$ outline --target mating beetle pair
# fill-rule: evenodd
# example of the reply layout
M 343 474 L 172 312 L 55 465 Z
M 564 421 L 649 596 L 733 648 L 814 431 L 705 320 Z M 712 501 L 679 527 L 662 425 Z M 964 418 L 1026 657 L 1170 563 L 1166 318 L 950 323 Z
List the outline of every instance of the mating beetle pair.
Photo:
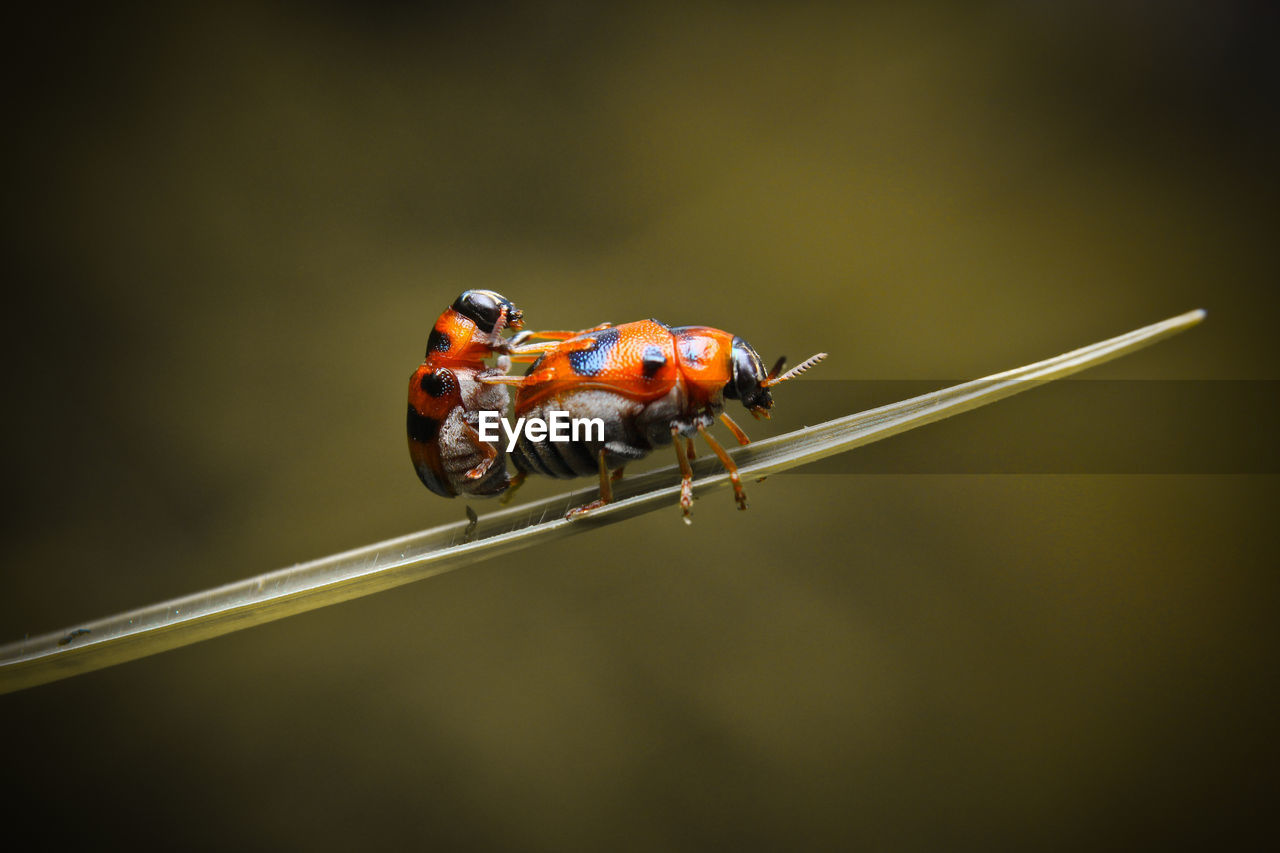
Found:
M 750 439 L 723 410 L 725 398 L 739 400 L 755 417 L 767 417 L 773 403 L 770 387 L 799 375 L 826 356 L 820 352 L 784 374 L 782 358 L 767 374 L 756 350 L 742 338 L 704 326 L 670 327 L 656 320 L 601 326 L 580 332 L 524 332 L 504 340 L 501 331 L 522 329 L 523 314 L 506 298 L 492 291 L 466 290 L 437 321 L 429 339 L 425 361 L 411 377 L 407 420 L 410 454 L 422 483 L 439 495 L 509 496 L 530 472 L 560 478 L 600 475 L 600 498 L 568 512 L 570 519 L 612 501 L 612 485 L 627 463 L 644 457 L 656 447 L 673 444 L 682 472 L 681 509 L 687 523 L 692 502 L 692 435 L 700 433 L 729 473 L 740 510 L 747 505 L 735 464 L 707 429 L 718 416 L 744 446 Z M 510 454 L 518 473 L 508 477 L 502 444 L 483 441 L 477 428 L 481 411 L 506 412 L 509 385 L 516 387 L 516 417 L 548 420 L 552 412 L 564 412 L 573 418 L 596 418 L 603 422 L 603 433 L 561 442 L 521 435 Z M 524 377 L 507 375 L 512 361 L 533 361 Z M 496 367 L 486 367 L 485 358 L 496 357 Z

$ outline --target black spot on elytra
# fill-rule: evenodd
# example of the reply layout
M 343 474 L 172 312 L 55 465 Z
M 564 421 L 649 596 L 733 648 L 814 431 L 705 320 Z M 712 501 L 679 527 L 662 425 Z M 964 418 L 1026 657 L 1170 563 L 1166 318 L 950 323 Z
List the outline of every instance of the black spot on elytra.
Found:
M 443 369 L 439 369 L 429 373 L 424 374 L 420 380 L 420 388 L 431 397 L 438 398 L 456 390 L 456 381 L 451 371 Z
M 422 443 L 428 443 L 434 440 L 439 431 L 440 423 L 436 419 L 419 414 L 410 404 L 407 413 L 407 430 L 408 436 L 411 440 Z
M 452 342 L 448 334 L 433 328 L 428 339 L 426 355 L 429 358 L 432 352 L 446 352 L 452 347 Z
M 607 368 L 611 351 L 616 347 L 621 333 L 614 327 L 590 333 L 592 344 L 589 348 L 570 352 L 568 356 L 572 370 L 579 375 L 589 377 L 598 375 Z
M 666 356 L 661 348 L 655 345 L 649 345 L 645 347 L 642 356 L 642 370 L 645 378 L 652 378 L 667 362 Z

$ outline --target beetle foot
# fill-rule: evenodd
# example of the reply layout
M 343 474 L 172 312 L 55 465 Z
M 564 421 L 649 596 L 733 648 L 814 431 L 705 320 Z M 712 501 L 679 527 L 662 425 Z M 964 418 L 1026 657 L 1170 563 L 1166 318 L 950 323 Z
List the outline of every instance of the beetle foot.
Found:
M 572 508 L 566 512 L 565 519 L 571 521 L 580 518 L 589 512 L 607 505 L 609 501 L 601 499 L 597 499 L 581 506 Z

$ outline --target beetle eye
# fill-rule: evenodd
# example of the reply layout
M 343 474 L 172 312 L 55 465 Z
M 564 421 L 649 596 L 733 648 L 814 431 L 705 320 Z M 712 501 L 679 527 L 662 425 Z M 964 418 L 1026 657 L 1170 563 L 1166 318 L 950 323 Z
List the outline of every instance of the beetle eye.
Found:
M 759 356 L 751 345 L 741 338 L 735 336 L 732 345 L 732 378 L 724 390 L 724 396 L 730 399 L 740 399 L 745 407 L 752 409 L 762 407 L 767 409 L 772 406 L 771 396 L 767 388 L 762 387 L 765 377 L 763 364 Z
M 484 332 L 491 333 L 502 313 L 503 307 L 497 294 L 489 291 L 477 290 L 468 290 L 459 295 L 453 304 L 452 309 L 471 320 Z
M 734 399 L 746 399 L 764 378 L 763 370 L 759 357 L 751 346 L 742 339 L 735 336 L 732 343 L 733 378 L 735 387 Z

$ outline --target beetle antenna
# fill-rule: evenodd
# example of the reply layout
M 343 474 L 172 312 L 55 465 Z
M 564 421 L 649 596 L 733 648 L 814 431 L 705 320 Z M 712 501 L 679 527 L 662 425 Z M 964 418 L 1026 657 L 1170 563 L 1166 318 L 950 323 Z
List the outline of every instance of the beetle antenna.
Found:
M 820 352 L 812 356 L 785 373 L 777 375 L 786 361 L 780 358 L 774 369 L 761 384 L 762 387 L 768 387 L 791 379 L 803 373 L 827 357 L 827 353 Z
M 786 363 L 785 355 L 779 357 L 765 379 L 763 384 L 766 385 L 773 383 L 778 375 L 781 373 Z

